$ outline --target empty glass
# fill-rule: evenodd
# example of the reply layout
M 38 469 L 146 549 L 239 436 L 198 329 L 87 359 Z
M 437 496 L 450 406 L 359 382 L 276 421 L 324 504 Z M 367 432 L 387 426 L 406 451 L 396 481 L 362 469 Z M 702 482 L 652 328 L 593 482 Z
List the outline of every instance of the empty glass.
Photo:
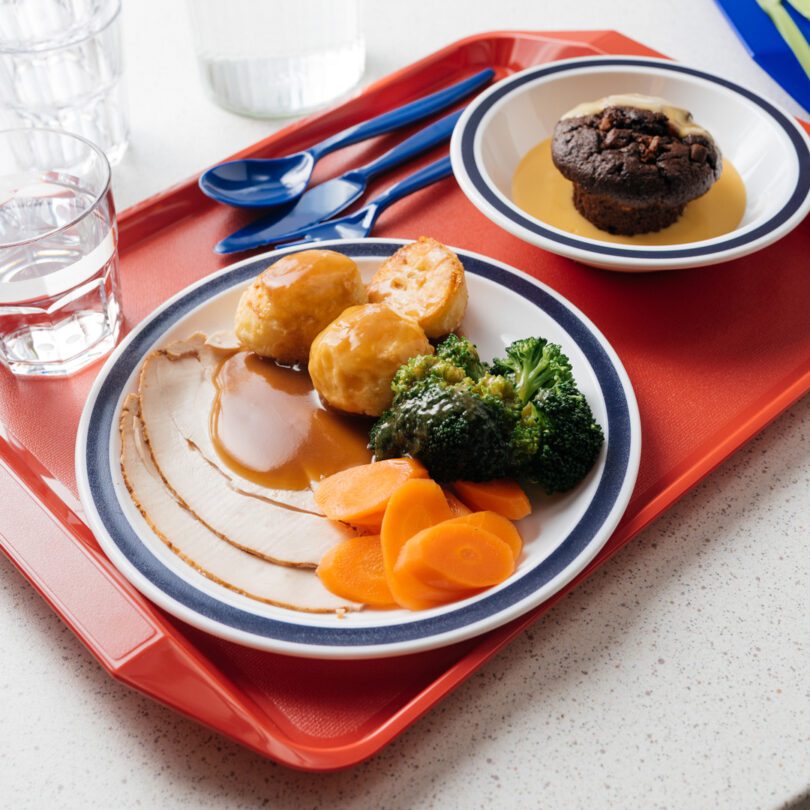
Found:
M 120 0 L 0 0 L 0 130 L 26 125 L 60 129 L 80 134 L 103 149 L 112 163 L 118 162 L 126 149 L 128 140 L 128 124 L 120 36 Z
M 117 224 L 110 186 L 110 166 L 103 152 L 85 139 L 59 131 L 28 128 L 0 132 L 0 361 L 18 376 L 65 376 L 75 372 L 109 352 L 118 338 L 121 322 L 118 294 Z
M 320 107 L 344 94 L 359 81 L 364 69 L 365 47 L 359 30 L 357 0 L 189 0 L 196 48 L 204 79 L 215 100 L 222 106 L 238 113 L 260 117 L 289 116 Z

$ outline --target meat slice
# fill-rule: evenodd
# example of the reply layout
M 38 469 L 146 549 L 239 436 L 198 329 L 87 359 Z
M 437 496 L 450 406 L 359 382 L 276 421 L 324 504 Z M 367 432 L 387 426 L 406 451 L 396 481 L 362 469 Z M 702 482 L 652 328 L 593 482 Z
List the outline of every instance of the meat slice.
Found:
M 172 410 L 165 415 L 173 421 L 182 435 L 196 446 L 200 453 L 241 491 L 257 497 L 320 515 L 321 511 L 315 502 L 312 490 L 288 490 L 268 488 L 240 476 L 223 464 L 214 446 L 210 431 L 209 420 L 217 393 L 214 378 L 223 360 L 236 351 L 215 346 L 216 334 L 209 337 L 202 333 L 196 333 L 187 339 L 171 343 L 164 349 L 154 352 L 145 359 L 140 378 L 140 392 L 142 400 L 145 388 L 156 385 L 159 397 L 163 390 L 171 390 L 171 398 L 168 403 Z M 141 408 L 151 412 L 152 404 L 161 407 L 160 399 L 151 398 L 143 403 Z M 181 361 L 182 369 L 171 364 L 172 360 Z M 181 369 L 183 376 L 177 373 Z
M 325 552 L 336 543 L 354 535 L 354 531 L 317 513 L 312 492 L 268 489 L 235 475 L 219 461 L 210 436 L 208 422 L 216 392 L 214 375 L 221 359 L 205 342 L 205 336 L 196 335 L 187 341 L 178 342 L 147 356 L 141 372 L 139 394 L 144 437 L 154 464 L 171 493 L 213 533 L 238 548 L 282 565 L 315 567 Z
M 126 400 L 120 416 L 121 448 L 121 466 L 126 485 L 135 504 L 156 535 L 187 563 L 204 576 L 232 590 L 269 604 L 306 612 L 334 612 L 347 609 L 356 609 L 361 606 L 335 596 L 324 587 L 314 571 L 275 564 L 240 550 L 214 534 L 173 497 L 153 463 L 143 435 L 143 424 L 138 414 L 138 397 L 131 394 Z

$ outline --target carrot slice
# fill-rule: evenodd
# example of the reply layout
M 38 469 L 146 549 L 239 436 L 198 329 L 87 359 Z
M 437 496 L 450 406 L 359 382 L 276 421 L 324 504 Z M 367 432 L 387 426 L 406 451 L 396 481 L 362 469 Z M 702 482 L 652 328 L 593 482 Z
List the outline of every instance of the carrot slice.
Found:
M 393 606 L 395 602 L 388 586 L 384 570 L 382 550 L 379 535 L 368 535 L 351 538 L 338 543 L 325 554 L 316 570 L 317 574 L 327 589 L 340 597 L 376 607 Z
M 477 592 L 474 590 L 464 591 L 439 588 L 430 585 L 416 577 L 408 570 L 397 570 L 393 581 L 394 587 L 392 593 L 396 592 L 395 600 L 397 605 L 415 611 L 428 609 L 441 606 L 450 602 L 462 599 Z
M 505 580 L 514 572 L 515 562 L 511 548 L 497 536 L 477 526 L 451 520 L 423 530 L 409 540 L 403 547 L 394 568 L 394 578 L 404 575 L 433 587 L 449 591 L 458 590 L 467 592 L 492 586 Z
M 447 488 L 443 488 L 444 494 L 447 500 L 448 506 L 455 517 L 460 517 L 471 514 L 472 512 L 465 504 L 454 495 Z
M 498 537 L 510 547 L 515 561 L 519 558 L 523 545 L 521 536 L 514 524 L 506 518 L 493 511 L 481 511 L 469 513 L 455 518 L 449 522 L 461 523 L 475 526 L 490 532 Z
M 422 530 L 453 517 L 441 487 L 429 478 L 413 478 L 400 486 L 390 497 L 382 523 L 381 542 L 385 572 L 390 590 L 396 602 L 403 607 L 416 610 L 435 606 L 451 600 L 444 591 L 412 579 L 406 571 L 400 576 L 394 576 L 394 568 L 402 548 L 409 539 Z
M 412 536 L 425 529 L 452 518 L 452 514 L 440 486 L 429 478 L 414 478 L 401 485 L 390 498 L 383 520 L 381 535 L 381 542 L 386 573 L 390 573 L 393 569 L 402 547 Z
M 349 468 L 321 480 L 315 492 L 315 501 L 327 517 L 364 528 L 379 531 L 385 509 L 393 492 L 409 479 L 427 477 L 427 470 L 418 462 L 408 457 L 381 461 Z
M 511 520 L 519 520 L 531 514 L 531 505 L 527 496 L 518 483 L 510 479 L 503 479 L 486 482 L 474 482 L 458 481 L 451 485 L 455 493 L 472 511 L 493 511 Z

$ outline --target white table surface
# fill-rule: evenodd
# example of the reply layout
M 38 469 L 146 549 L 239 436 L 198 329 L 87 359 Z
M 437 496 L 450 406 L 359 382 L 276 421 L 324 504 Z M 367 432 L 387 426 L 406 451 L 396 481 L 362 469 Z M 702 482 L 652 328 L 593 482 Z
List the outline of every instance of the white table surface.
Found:
M 368 763 L 335 775 L 302 774 L 272 764 L 111 680 L 6 560 L 0 557 L 0 636 L 4 646 L 0 674 L 0 807 L 304 807 L 403 808 L 409 807 L 774 808 L 797 803 L 810 787 L 810 610 L 810 397 L 793 407 L 709 477 L 588 581 L 420 722 Z M 800 113 L 800 109 L 752 63 L 710 0 L 647 3 L 634 0 L 368 1 L 365 14 L 369 59 L 367 82 L 466 34 L 495 29 L 616 29 L 680 60 L 731 77 Z M 245 119 L 219 109 L 205 97 L 196 73 L 184 5 L 166 0 L 125 0 L 124 24 L 133 144 L 114 176 L 119 209 L 144 198 L 271 132 L 278 124 Z

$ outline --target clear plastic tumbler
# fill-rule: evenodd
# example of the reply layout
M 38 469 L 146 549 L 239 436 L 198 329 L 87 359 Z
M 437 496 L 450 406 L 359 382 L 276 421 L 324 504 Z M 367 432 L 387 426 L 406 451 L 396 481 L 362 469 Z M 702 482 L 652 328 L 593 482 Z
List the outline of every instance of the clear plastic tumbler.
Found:
M 120 34 L 120 0 L 0 0 L 0 129 L 28 126 L 55 128 L 79 134 L 102 148 L 113 165 L 121 158 L 127 146 L 129 131 Z
M 358 0 L 188 0 L 198 58 L 205 82 L 214 98 L 220 105 L 235 112 L 256 117 L 290 116 L 318 108 L 345 94 L 361 79 L 365 62 L 365 43 L 359 27 Z
M 103 152 L 82 137 L 58 131 L 27 128 L 0 132 L 0 362 L 18 376 L 69 376 L 109 352 L 117 341 L 121 323 L 118 287 L 117 226 L 110 184 L 110 166 Z

